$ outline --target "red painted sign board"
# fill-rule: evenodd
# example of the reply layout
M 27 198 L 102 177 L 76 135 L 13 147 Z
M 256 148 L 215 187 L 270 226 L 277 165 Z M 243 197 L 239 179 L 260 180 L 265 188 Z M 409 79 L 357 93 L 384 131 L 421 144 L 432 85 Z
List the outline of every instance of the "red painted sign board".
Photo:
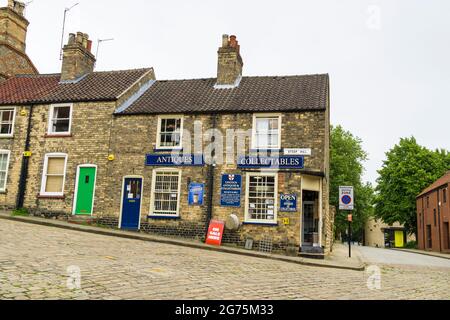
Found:
M 353 216 L 354 215 L 350 214 L 348 216 L 348 222 L 353 222 Z
M 225 223 L 223 221 L 219 221 L 213 220 L 210 224 L 208 231 L 206 242 L 206 244 L 218 246 L 221 246 L 224 228 L 225 227 Z

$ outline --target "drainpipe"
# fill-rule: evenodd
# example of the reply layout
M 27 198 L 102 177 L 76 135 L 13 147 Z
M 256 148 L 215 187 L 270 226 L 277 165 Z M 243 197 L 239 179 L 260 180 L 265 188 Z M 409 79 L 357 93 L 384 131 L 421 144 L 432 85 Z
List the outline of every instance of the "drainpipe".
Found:
M 438 230 L 439 248 L 440 252 L 442 252 L 442 247 L 441 230 L 441 221 L 440 214 L 441 210 L 440 209 L 441 205 L 440 200 L 440 190 L 438 187 L 437 191 L 437 195 L 438 215 Z
M 209 190 L 208 198 L 207 215 L 205 229 L 205 240 L 207 237 L 208 229 L 213 216 L 213 205 L 214 183 L 214 174 L 216 165 L 215 160 L 216 151 L 214 148 L 211 154 L 212 159 L 212 163 L 208 166 L 208 192 Z M 215 135 L 216 123 L 217 119 L 215 113 L 212 117 L 212 128 Z M 215 136 L 212 137 L 212 142 L 215 142 Z
M 30 158 L 23 155 L 22 158 L 22 163 L 20 175 L 19 185 L 17 198 L 16 203 L 16 209 L 20 209 L 23 208 L 26 189 L 26 185 L 28 174 L 29 162 Z M 33 113 L 34 105 L 30 105 L 30 109 L 29 113 L 27 131 L 24 152 L 29 151 L 30 145 L 30 138 L 32 126 L 32 117 Z

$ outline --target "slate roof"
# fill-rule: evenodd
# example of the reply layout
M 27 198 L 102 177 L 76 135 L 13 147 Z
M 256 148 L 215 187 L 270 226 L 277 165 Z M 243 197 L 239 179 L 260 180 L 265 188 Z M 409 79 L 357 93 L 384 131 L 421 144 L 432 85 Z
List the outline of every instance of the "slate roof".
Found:
M 448 171 L 445 175 L 437 180 L 422 192 L 418 197 L 418 198 L 440 187 L 447 184 L 450 184 L 450 171 Z
M 7 105 L 47 103 L 79 102 L 92 101 L 114 101 L 144 75 L 152 69 L 136 69 L 134 70 L 100 72 L 94 72 L 89 74 L 75 82 L 66 82 L 60 83 L 60 74 L 44 75 L 35 75 L 17 76 L 0 83 L 0 105 Z
M 329 75 L 307 75 L 305 76 L 267 77 L 243 77 L 238 87 L 231 89 L 215 89 L 216 79 L 177 80 L 163 81 L 156 81 L 145 93 L 126 109 L 117 114 L 145 114 L 230 112 L 264 112 L 293 111 L 317 111 L 326 109 L 329 90 Z

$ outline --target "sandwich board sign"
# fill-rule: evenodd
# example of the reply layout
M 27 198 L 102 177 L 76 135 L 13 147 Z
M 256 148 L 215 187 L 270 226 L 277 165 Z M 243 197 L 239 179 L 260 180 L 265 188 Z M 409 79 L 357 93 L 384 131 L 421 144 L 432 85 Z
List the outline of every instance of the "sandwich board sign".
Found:
M 341 210 L 345 210 L 349 211 L 354 210 L 354 188 L 350 186 L 342 186 L 340 187 L 339 188 L 339 209 Z

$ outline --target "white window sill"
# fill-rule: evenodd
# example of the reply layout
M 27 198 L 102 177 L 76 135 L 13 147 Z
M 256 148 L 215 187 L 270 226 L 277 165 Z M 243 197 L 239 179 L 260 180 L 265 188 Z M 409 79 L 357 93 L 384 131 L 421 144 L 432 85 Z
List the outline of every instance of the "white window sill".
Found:
M 279 225 L 277 221 L 264 221 L 252 220 L 248 220 L 243 222 L 244 225 L 254 225 L 271 226 L 277 226 Z
M 180 215 L 157 215 L 151 214 L 147 217 L 150 219 L 180 219 Z

